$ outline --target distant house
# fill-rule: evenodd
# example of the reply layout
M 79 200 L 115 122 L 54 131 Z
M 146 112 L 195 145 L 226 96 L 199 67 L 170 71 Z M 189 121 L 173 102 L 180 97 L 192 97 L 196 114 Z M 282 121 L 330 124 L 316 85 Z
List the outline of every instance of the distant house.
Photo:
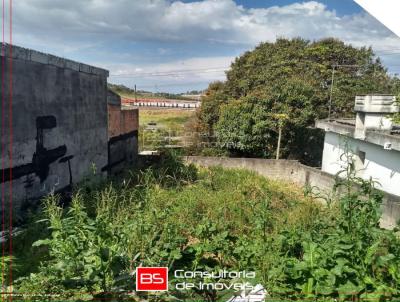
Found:
M 390 95 L 364 95 L 355 97 L 355 105 L 356 119 L 318 120 L 315 126 L 325 131 L 325 137 L 322 164 L 322 171 L 332 174 L 336 174 L 343 169 L 346 160 L 343 155 L 347 150 L 351 157 L 358 175 L 364 179 L 369 179 L 371 178 L 379 183 L 378 188 L 388 193 L 400 196 L 400 127 L 394 125 L 390 117 L 399 110 L 395 97 Z

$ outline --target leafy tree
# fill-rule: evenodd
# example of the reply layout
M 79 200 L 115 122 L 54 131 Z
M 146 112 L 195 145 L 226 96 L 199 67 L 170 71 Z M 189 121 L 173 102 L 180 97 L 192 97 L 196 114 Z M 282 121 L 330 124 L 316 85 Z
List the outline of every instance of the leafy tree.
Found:
M 219 116 L 219 109 L 222 104 L 226 103 L 227 99 L 227 94 L 224 89 L 224 83 L 218 81 L 211 83 L 205 93 L 205 95 L 202 99 L 202 109 L 199 113 L 198 118 L 202 126 L 202 130 L 209 134 L 211 137 L 213 133 L 213 128 L 218 120 Z
M 283 114 L 287 116 L 284 129 L 283 129 L 281 154 L 287 157 L 290 156 L 290 152 L 295 153 L 297 150 L 296 145 L 298 136 L 304 134 L 304 130 L 307 126 L 311 125 L 318 116 L 318 111 L 321 106 L 320 101 L 315 95 L 312 86 L 298 78 L 287 79 L 285 84 L 280 87 L 278 85 L 274 85 L 269 93 L 270 97 L 261 98 L 256 95 L 251 95 L 244 97 L 239 101 L 231 101 L 226 105 L 221 107 L 221 115 L 216 125 L 218 139 L 219 139 L 222 146 L 227 147 L 233 152 L 238 151 L 247 156 L 256 156 L 271 157 L 275 155 L 276 146 L 278 139 L 279 120 L 275 117 Z
M 328 107 L 332 87 L 332 117 L 345 116 L 352 116 L 355 95 L 371 93 L 389 93 L 396 89 L 393 79 L 389 77 L 386 69 L 375 55 L 372 49 L 365 47 L 357 48 L 336 39 L 330 38 L 312 42 L 300 38 L 286 39 L 282 38 L 273 43 L 262 43 L 253 50 L 245 53 L 233 62 L 228 72 L 226 82 L 210 83 L 199 114 L 199 121 L 211 134 L 217 129 L 219 142 L 230 150 L 244 155 L 265 156 L 273 156 L 277 139 L 277 126 L 271 114 L 285 114 L 289 116 L 288 125 L 284 127 L 282 156 L 302 159 L 308 161 L 319 156 L 306 154 L 304 138 L 299 141 L 298 135 L 308 132 L 307 127 L 313 125 L 315 119 L 328 117 Z M 322 141 L 322 133 L 313 133 L 314 143 Z M 246 110 L 243 113 L 236 106 Z M 332 73 L 335 81 L 332 86 Z
M 269 125 L 265 111 L 261 109 L 259 105 L 241 100 L 233 101 L 221 107 L 221 115 L 216 127 L 217 136 L 220 142 L 220 146 L 232 151 L 239 150 L 244 154 L 249 155 L 253 154 L 260 155 L 266 155 L 267 149 L 263 150 L 263 148 L 268 141 L 268 137 L 266 137 L 266 130 Z

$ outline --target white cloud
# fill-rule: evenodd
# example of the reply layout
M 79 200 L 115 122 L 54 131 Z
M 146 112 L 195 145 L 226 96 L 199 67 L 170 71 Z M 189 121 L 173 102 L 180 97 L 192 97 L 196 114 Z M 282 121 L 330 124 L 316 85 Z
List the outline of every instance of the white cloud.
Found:
M 170 56 L 164 68 L 176 69 L 176 59 L 171 55 L 174 51 L 169 48 L 168 43 L 182 43 L 196 49 L 197 45 L 231 45 L 242 49 L 251 48 L 263 41 L 273 41 L 278 37 L 302 37 L 313 40 L 328 37 L 336 37 L 356 46 L 372 45 L 376 50 L 396 49 L 400 53 L 400 39 L 367 13 L 341 16 L 318 1 L 299 2 L 290 5 L 248 9 L 236 4 L 233 0 L 207 0 L 189 3 L 167 0 L 19 0 L 14 2 L 14 43 L 66 56 L 79 57 L 79 52 L 85 52 L 89 47 L 100 52 L 114 51 L 111 46 L 117 48 L 121 43 L 132 42 L 138 43 L 149 42 L 157 44 L 155 51 L 161 56 Z M 124 63 L 123 70 L 129 70 L 129 66 L 146 70 L 161 70 L 163 65 L 157 64 L 142 66 L 138 60 L 133 63 L 127 59 L 128 65 Z M 214 65 L 212 58 L 193 60 L 192 64 L 203 68 Z M 113 67 L 112 61 L 116 54 L 110 53 L 110 60 L 101 65 L 111 66 L 111 73 L 120 72 L 121 68 Z M 116 50 L 120 58 L 132 56 L 130 54 L 121 54 L 123 46 Z M 384 61 L 393 64 L 393 56 L 386 58 L 383 52 Z M 192 56 L 203 56 L 194 52 Z M 220 60 L 220 52 L 215 60 Z M 207 55 L 213 52 L 211 48 Z
M 110 81 L 114 83 L 124 83 L 130 86 L 134 83 L 138 85 L 138 89 L 152 89 L 156 87 L 155 82 L 160 87 L 167 87 L 171 90 L 183 90 L 179 88 L 188 84 L 191 85 L 194 83 L 201 85 L 204 89 L 210 81 L 225 80 L 225 71 L 230 65 L 234 57 L 226 56 L 224 57 L 198 57 L 185 60 L 171 61 L 171 62 L 154 65 L 143 65 L 139 68 L 133 64 L 103 64 L 104 67 L 112 71 L 110 75 Z M 203 66 L 210 66 L 208 68 Z
M 121 39 L 133 41 L 149 40 L 160 41 L 214 41 L 254 45 L 260 41 L 273 40 L 278 36 L 301 36 L 311 38 L 334 36 L 345 39 L 349 42 L 363 44 L 394 36 L 386 28 L 366 13 L 349 16 L 339 16 L 333 11 L 328 10 L 326 6 L 316 1 L 311 1 L 282 6 L 275 6 L 267 8 L 246 9 L 231 0 L 206 0 L 199 2 L 185 3 L 178 1 L 172 2 L 165 0 L 143 0 L 139 1 L 123 0 L 19 0 L 14 3 L 15 35 L 32 36 L 39 39 L 69 42 L 86 39 L 91 40 L 111 41 Z

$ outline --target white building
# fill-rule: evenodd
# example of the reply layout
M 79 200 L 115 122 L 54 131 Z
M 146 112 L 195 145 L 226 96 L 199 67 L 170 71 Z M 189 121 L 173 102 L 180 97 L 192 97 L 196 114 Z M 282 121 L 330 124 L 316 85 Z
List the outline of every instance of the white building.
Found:
M 394 195 L 400 196 L 400 128 L 392 123 L 390 116 L 399 110 L 395 97 L 388 95 L 367 95 L 356 97 L 355 102 L 356 119 L 324 120 L 318 120 L 315 126 L 326 131 L 325 137 L 322 164 L 322 170 L 330 174 L 335 174 L 342 170 L 345 164 L 345 160 L 344 155 L 346 151 L 350 154 L 355 165 L 358 176 L 367 179 L 371 178 L 379 183 L 377 188 Z

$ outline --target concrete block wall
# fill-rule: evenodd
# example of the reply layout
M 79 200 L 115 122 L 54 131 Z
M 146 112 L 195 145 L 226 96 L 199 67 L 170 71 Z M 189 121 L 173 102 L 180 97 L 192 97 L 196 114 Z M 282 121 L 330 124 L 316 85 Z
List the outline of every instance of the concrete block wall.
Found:
M 1 112 L 5 117 L 3 133 L 1 140 L 5 156 L 0 161 L 0 175 L 5 174 L 5 179 L 0 179 L 7 201 L 10 194 L 10 171 L 12 167 L 12 195 L 13 205 L 17 212 L 26 201 L 48 194 L 49 192 L 63 190 L 80 181 L 86 176 L 91 175 L 95 169 L 101 175 L 101 169 L 108 164 L 107 89 L 107 81 L 108 71 L 80 63 L 27 49 L 14 46 L 10 52 L 9 45 L 5 45 L 4 59 L 0 60 L 5 72 L 4 89 L 6 112 Z M 8 110 L 11 99 L 9 82 L 12 81 L 12 122 Z M 10 134 L 10 122 L 12 126 L 12 145 Z M 12 78 L 10 78 L 11 68 L 12 63 Z
M 71 60 L 65 58 L 59 57 L 34 50 L 21 47 L 15 45 L 11 45 L 6 43 L 0 43 L 0 45 L 5 46 L 1 47 L 2 51 L 0 55 L 1 56 L 18 60 L 28 61 L 42 64 L 49 65 L 76 71 L 90 74 L 97 75 L 103 78 L 107 78 L 109 75 L 109 71 L 107 70 Z
M 290 182 L 296 185 L 318 188 L 318 191 L 326 196 L 332 195 L 332 189 L 336 182 L 334 176 L 318 169 L 306 166 L 301 164 L 297 161 L 291 160 L 276 160 L 248 158 L 234 158 L 212 157 L 190 156 L 183 158 L 187 162 L 207 167 L 212 166 L 221 166 L 227 168 L 240 168 L 254 171 L 268 178 Z M 381 227 L 390 229 L 395 227 L 400 218 L 400 197 L 382 191 L 384 197 L 384 201 L 382 205 L 382 210 Z M 334 198 L 335 196 L 330 196 Z

